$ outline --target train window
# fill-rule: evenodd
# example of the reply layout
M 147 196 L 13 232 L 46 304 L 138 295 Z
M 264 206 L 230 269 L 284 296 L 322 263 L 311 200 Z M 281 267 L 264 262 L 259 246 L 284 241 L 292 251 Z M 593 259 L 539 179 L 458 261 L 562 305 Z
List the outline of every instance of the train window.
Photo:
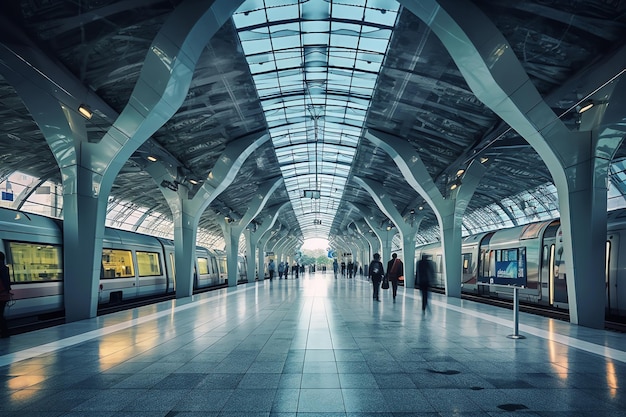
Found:
M 466 254 L 462 254 L 463 272 L 464 273 L 470 273 L 469 269 L 471 264 L 471 260 L 472 254 L 470 253 L 464 253 Z
M 213 274 L 217 274 L 218 273 L 217 260 L 215 258 L 211 258 L 212 272 Z
M 102 260 L 102 278 L 113 278 L 134 277 L 134 271 L 131 251 L 127 250 L 107 249 L 103 249 Z
M 206 258 L 197 258 L 199 273 L 200 274 L 204 275 L 209 274 L 208 261 L 208 259 Z
M 518 259 L 518 250 L 516 249 L 508 249 L 506 250 L 498 250 L 497 253 L 497 260 L 500 261 L 517 261 Z
M 161 275 L 161 266 L 159 254 L 155 252 L 143 252 L 137 251 L 136 254 L 137 260 L 137 264 L 138 272 L 140 277 L 147 276 L 157 276 Z
M 8 263 L 12 277 L 12 282 L 20 283 L 50 281 L 60 281 L 63 277 L 61 246 L 46 245 L 18 242 L 9 242 L 7 258 L 11 263 Z
M 227 262 L 226 257 L 220 257 L 219 260 L 219 265 L 220 273 L 226 275 L 227 275 Z

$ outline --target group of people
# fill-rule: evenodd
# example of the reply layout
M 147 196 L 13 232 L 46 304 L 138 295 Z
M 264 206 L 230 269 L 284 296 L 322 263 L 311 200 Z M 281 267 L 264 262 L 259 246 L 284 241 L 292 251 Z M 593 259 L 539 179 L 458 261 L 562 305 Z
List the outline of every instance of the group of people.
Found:
M 356 275 L 358 270 L 356 262 L 349 261 L 346 265 L 346 261 L 341 261 L 341 275 L 346 277 L 346 272 L 349 279 L 353 278 L 353 275 Z M 339 264 L 336 258 L 333 261 L 333 266 L 334 278 L 336 279 L 338 275 L 339 269 Z
M 273 280 L 275 272 L 277 270 L 279 279 L 287 279 L 290 267 L 288 262 L 280 262 L 277 269 L 275 264 L 273 259 L 270 259 L 268 265 L 269 280 Z M 295 277 L 298 278 L 299 272 L 299 265 L 295 262 L 292 268 L 292 276 L 295 271 Z
M 400 277 L 404 276 L 404 266 L 402 261 L 398 258 L 396 253 L 392 253 L 392 259 L 388 261 L 386 269 L 387 273 L 385 273 L 385 269 L 383 264 L 380 260 L 380 255 L 375 253 L 369 267 L 369 277 L 373 285 L 373 299 L 380 302 L 380 291 L 381 283 L 387 280 L 391 285 L 394 304 L 396 302 L 397 290 Z M 417 278 L 416 282 L 419 286 L 422 298 L 422 310 L 424 314 L 428 306 L 428 290 L 434 276 L 434 267 L 433 262 L 424 256 L 418 264 Z

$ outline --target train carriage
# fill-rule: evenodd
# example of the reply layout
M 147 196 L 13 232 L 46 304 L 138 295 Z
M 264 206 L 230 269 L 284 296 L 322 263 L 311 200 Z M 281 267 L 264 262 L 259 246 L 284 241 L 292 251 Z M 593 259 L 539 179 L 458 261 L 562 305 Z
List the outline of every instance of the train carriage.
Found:
M 63 314 L 64 305 L 63 294 L 63 255 L 62 221 L 47 217 L 0 207 L 0 249 L 6 254 L 15 304 L 4 313 L 11 320 L 21 319 L 46 318 Z M 102 247 L 102 258 L 98 298 L 99 305 L 115 303 L 141 298 L 153 297 L 172 293 L 176 290 L 174 242 L 170 240 L 106 227 Z M 222 285 L 226 282 L 226 254 L 222 251 L 214 251 L 198 246 L 194 260 L 195 273 L 194 290 L 203 290 Z M 245 258 L 240 256 L 238 261 L 241 277 L 245 276 Z
M 164 242 L 155 237 L 133 233 L 127 231 L 105 228 L 105 234 L 103 240 L 101 278 L 99 293 L 99 304 L 114 303 L 131 299 L 165 294 L 173 286 L 168 283 L 172 276 L 167 273 L 164 255 L 165 251 Z M 173 246 L 168 246 L 168 250 L 173 250 Z
M 26 316 L 34 316 L 57 312 L 63 309 L 63 253 L 60 222 L 46 217 L 5 209 L 0 209 L 0 248 L 6 255 L 6 261 L 10 271 L 12 291 L 16 302 L 12 307 L 5 310 L 6 318 L 12 318 Z

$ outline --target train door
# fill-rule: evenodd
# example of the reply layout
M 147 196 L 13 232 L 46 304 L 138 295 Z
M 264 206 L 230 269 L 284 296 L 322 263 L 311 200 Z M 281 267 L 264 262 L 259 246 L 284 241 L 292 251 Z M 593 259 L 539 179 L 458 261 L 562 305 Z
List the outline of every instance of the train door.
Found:
M 477 292 L 480 294 L 489 294 L 490 290 L 489 282 L 490 280 L 490 267 L 491 261 L 490 257 L 491 253 L 489 246 L 490 240 L 494 233 L 488 233 L 479 243 L 477 253 L 477 263 L 476 270 Z
M 556 221 L 550 224 L 544 231 L 541 249 L 541 253 L 538 282 L 538 303 L 546 305 L 553 305 L 554 291 L 554 275 L 556 236 L 559 229 L 560 222 Z
M 552 295 L 552 304 L 556 307 L 567 308 L 568 306 L 567 284 L 566 279 L 566 268 L 564 256 L 563 236 L 560 226 L 556 234 L 556 243 L 553 258 Z
M 169 252 L 169 259 L 171 267 L 170 275 L 172 279 L 171 281 L 172 285 L 172 291 L 175 292 L 176 290 L 176 276 L 175 261 L 175 257 L 173 252 Z
M 554 290 L 553 286 L 554 278 L 554 264 L 555 244 L 554 240 L 550 241 L 544 241 L 542 248 L 542 252 L 540 274 L 540 286 L 539 301 L 551 305 L 553 304 L 553 296 Z
M 435 273 L 435 282 L 434 286 L 437 287 L 441 288 L 445 288 L 445 281 L 443 275 L 443 259 L 442 254 L 437 254 L 436 256 Z

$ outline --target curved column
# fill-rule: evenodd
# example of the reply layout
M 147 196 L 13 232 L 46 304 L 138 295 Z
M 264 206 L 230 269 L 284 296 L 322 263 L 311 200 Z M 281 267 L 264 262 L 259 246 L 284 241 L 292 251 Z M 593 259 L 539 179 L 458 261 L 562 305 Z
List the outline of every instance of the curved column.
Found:
M 17 77 L 11 81 L 31 112 L 45 137 L 60 167 L 63 180 L 64 204 L 64 237 L 65 269 L 64 294 L 67 301 L 65 308 L 67 322 L 96 316 L 97 309 L 97 294 L 100 275 L 102 243 L 106 213 L 107 199 L 116 176 L 133 152 L 173 115 L 185 99 L 198 58 L 209 40 L 243 1 L 219 0 L 204 3 L 188 0 L 176 8 L 157 35 L 150 48 L 137 83 L 126 107 L 101 139 L 96 142 L 89 141 L 83 118 L 77 114 L 77 97 L 81 97 L 95 110 L 104 115 L 111 110 L 106 105 L 68 73 L 37 50 L 22 35 L 12 31 L 2 33 L 4 69 L 10 67 Z M 80 94 L 66 94 L 73 89 Z
M 264 266 L 265 250 L 265 246 L 271 235 L 271 233 L 267 233 L 274 225 L 281 211 L 289 206 L 289 202 L 284 203 L 275 210 L 273 215 L 269 215 L 257 223 L 256 230 L 250 232 L 250 242 L 254 242 L 258 249 L 257 275 L 259 280 L 265 279 L 265 270 Z M 250 275 L 250 268 L 248 272 Z
M 282 177 L 273 181 L 269 181 L 260 187 L 252 201 L 248 202 L 248 209 L 241 219 L 231 222 L 226 222 L 220 223 L 226 243 L 228 278 L 228 286 L 236 286 L 239 278 L 238 267 L 238 260 L 239 242 L 242 232 L 249 224 L 261 211 L 275 190 L 283 183 Z
M 388 231 L 372 222 L 370 218 L 372 213 L 370 208 L 359 204 L 350 204 L 355 207 L 362 216 L 362 221 L 357 221 L 356 224 L 363 230 L 368 229 L 375 237 L 370 236 L 369 240 L 372 251 L 371 257 L 375 253 L 379 253 L 382 261 L 384 258 L 383 234 Z M 374 240 L 374 244 L 372 244 L 372 239 Z
M 400 138 L 384 133 L 369 129 L 364 133 L 366 138 L 389 154 L 399 168 L 408 184 L 418 192 L 433 209 L 440 225 L 440 231 L 443 250 L 443 256 L 446 296 L 461 297 L 462 262 L 461 247 L 461 225 L 464 212 L 485 170 L 484 166 L 477 161 L 473 161 L 464 172 L 461 185 L 444 197 L 438 189 L 421 159 L 411 144 Z
M 284 235 L 285 232 L 282 231 L 282 224 L 279 223 L 276 227 L 270 230 L 263 235 L 259 241 L 259 247 L 260 251 L 259 256 L 259 260 L 263 266 L 263 272 L 266 266 L 264 260 L 266 252 L 273 252 L 276 240 Z M 278 263 L 278 259 L 276 258 L 276 254 L 274 254 L 274 259 L 275 263 Z
M 371 228 L 369 224 L 363 219 L 360 220 L 355 220 L 354 223 L 357 230 L 369 244 L 370 253 L 365 257 L 364 261 L 364 265 L 368 265 L 372 258 L 374 253 L 380 252 L 380 240 L 376 236 L 372 236 L 373 232 L 370 232 Z
M 556 186 L 559 199 L 571 322 L 601 329 L 604 325 L 605 283 L 603 262 L 587 262 L 588 259 L 604 259 L 604 241 L 606 237 L 606 182 L 610 160 L 605 155 L 614 153 L 620 143 L 607 143 L 603 146 L 599 146 L 598 136 L 589 132 L 570 132 L 539 94 L 504 37 L 490 20 L 474 5 L 458 0 L 400 0 L 400 3 L 426 23 L 443 43 L 476 96 L 522 136 L 538 153 L 547 165 Z
M 355 243 L 358 249 L 358 256 L 354 257 L 355 263 L 359 262 L 356 267 L 355 276 L 358 272 L 358 267 L 364 267 L 366 263 L 370 263 L 369 262 L 366 257 L 368 252 L 369 247 L 369 243 L 365 239 L 358 231 L 355 226 L 349 227 L 347 229 L 349 234 Z
M 174 226 L 175 257 L 176 277 L 176 298 L 188 297 L 193 294 L 193 270 L 198 227 L 200 219 L 206 209 L 234 180 L 238 172 L 249 156 L 269 139 L 269 135 L 265 132 L 245 136 L 229 143 L 217 162 L 208 178 L 202 185 L 200 189 L 192 198 L 188 198 L 189 190 L 183 186 L 178 187 L 178 191 L 173 191 L 166 187 L 158 186 L 172 211 Z M 171 182 L 177 178 L 171 167 L 158 163 L 146 165 L 146 171 L 150 173 L 156 184 L 160 184 L 165 180 Z M 236 258 L 234 267 L 228 264 L 229 278 L 231 278 L 231 268 L 234 268 L 235 284 L 230 283 L 234 279 L 229 279 L 229 285 L 236 285 L 237 267 Z M 230 241 L 226 233 L 224 237 L 228 251 Z
M 64 203 L 63 211 L 64 281 L 65 318 L 69 322 L 96 316 L 97 311 L 98 293 L 108 190 L 101 190 L 101 174 L 94 172 L 93 166 L 100 162 L 106 166 L 110 160 L 103 146 L 89 142 L 87 127 L 88 121 L 77 113 L 80 103 L 76 97 L 84 98 L 85 104 L 101 106 L 103 123 L 117 116 L 111 110 L 63 67 L 52 60 L 4 17 L 0 15 L 0 50 L 0 73 L 15 89 L 39 127 L 59 166 L 63 183 Z M 98 155 L 98 151 L 102 152 L 105 156 Z
M 412 221 L 412 219 L 405 220 L 386 193 L 382 184 L 366 179 L 354 176 L 355 181 L 367 190 L 378 206 L 396 226 L 401 236 L 404 262 L 404 271 L 405 277 L 411 277 L 415 276 L 415 237 L 419 226 L 419 222 Z M 413 279 L 405 279 L 405 288 L 414 288 L 415 284 Z

